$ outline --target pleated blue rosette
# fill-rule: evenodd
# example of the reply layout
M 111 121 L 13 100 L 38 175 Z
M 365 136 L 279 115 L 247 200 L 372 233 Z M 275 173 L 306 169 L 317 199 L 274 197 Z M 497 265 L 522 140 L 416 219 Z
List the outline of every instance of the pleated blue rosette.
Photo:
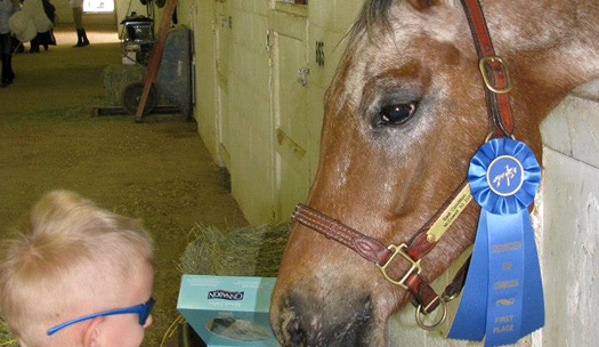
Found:
M 482 207 L 470 266 L 461 301 L 448 337 L 454 339 L 481 341 L 485 337 L 485 347 L 514 344 L 521 338 L 544 326 L 544 313 L 543 290 L 537 251 L 528 208 L 533 201 L 541 179 L 541 169 L 533 153 L 525 143 L 508 138 L 496 138 L 489 141 L 479 148 L 470 163 L 468 178 L 474 200 Z

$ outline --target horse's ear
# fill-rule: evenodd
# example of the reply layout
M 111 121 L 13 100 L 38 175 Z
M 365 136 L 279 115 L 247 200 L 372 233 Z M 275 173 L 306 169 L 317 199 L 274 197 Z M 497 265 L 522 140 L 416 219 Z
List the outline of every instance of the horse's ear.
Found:
M 456 0 L 407 0 L 415 9 L 420 10 L 424 10 L 432 6 L 445 3 L 449 3 L 454 4 L 452 3 Z

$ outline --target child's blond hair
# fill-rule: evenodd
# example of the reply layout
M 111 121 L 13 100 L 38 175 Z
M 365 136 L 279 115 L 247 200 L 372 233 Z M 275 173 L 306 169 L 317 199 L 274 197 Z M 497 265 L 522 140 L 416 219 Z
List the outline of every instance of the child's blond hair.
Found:
M 85 200 L 75 193 L 67 191 L 54 191 L 45 195 L 33 208 L 22 226 L 17 229 L 18 237 L 5 243 L 0 256 L 0 310 L 11 330 L 28 347 L 48 345 L 47 329 L 74 317 L 113 307 L 123 289 L 138 276 L 138 272 L 152 263 L 153 253 L 153 242 L 138 220 L 127 218 L 98 207 L 89 200 Z M 52 345 L 67 345 L 66 341 L 59 342 L 64 336 L 53 336 Z

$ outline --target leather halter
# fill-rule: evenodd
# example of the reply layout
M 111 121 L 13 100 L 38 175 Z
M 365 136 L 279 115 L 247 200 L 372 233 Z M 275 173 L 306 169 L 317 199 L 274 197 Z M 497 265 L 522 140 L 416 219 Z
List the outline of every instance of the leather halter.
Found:
M 507 66 L 503 59 L 496 55 L 494 50 L 493 45 L 479 0 L 461 0 L 463 6 L 468 20 L 479 60 L 479 67 L 485 86 L 486 103 L 491 127 L 495 136 L 511 136 L 514 129 L 513 118 L 509 94 L 508 94 L 512 87 L 512 83 Z
M 432 312 L 440 305 L 458 295 L 464 283 L 468 262 L 460 270 L 441 297 L 432 289 L 427 281 L 421 274 L 420 260 L 434 249 L 439 239 L 472 199 L 470 194 L 468 182 L 464 180 L 460 186 L 446 201 L 438 211 L 415 235 L 408 243 L 386 246 L 379 241 L 358 231 L 303 204 L 298 204 L 292 216 L 295 221 L 324 235 L 328 238 L 336 241 L 355 251 L 361 256 L 377 265 L 387 280 L 409 291 L 413 297 L 413 302 L 418 308 L 416 314 L 419 325 L 425 329 L 434 328 L 445 319 L 445 307 L 442 320 L 431 326 L 424 325 L 420 320 L 419 313 L 428 314 Z M 507 66 L 501 57 L 496 56 L 479 0 L 461 0 L 471 30 L 479 60 L 479 67 L 484 84 L 489 122 L 492 136 L 512 136 L 514 127 L 511 107 L 508 93 L 512 86 Z M 409 265 L 408 271 L 400 277 L 395 277 L 389 273 L 394 261 L 406 261 Z

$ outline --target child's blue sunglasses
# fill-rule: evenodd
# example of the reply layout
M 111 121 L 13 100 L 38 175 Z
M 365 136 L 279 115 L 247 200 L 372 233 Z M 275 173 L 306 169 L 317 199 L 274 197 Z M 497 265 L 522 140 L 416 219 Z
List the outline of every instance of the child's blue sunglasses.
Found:
M 146 302 L 142 304 L 134 306 L 123 308 L 114 309 L 101 312 L 80 317 L 66 322 L 51 328 L 47 330 L 47 335 L 51 335 L 64 328 L 82 321 L 89 320 L 97 317 L 104 316 L 124 314 L 130 314 L 134 313 L 139 315 L 139 324 L 143 326 L 150 315 L 156 300 L 152 297 Z

